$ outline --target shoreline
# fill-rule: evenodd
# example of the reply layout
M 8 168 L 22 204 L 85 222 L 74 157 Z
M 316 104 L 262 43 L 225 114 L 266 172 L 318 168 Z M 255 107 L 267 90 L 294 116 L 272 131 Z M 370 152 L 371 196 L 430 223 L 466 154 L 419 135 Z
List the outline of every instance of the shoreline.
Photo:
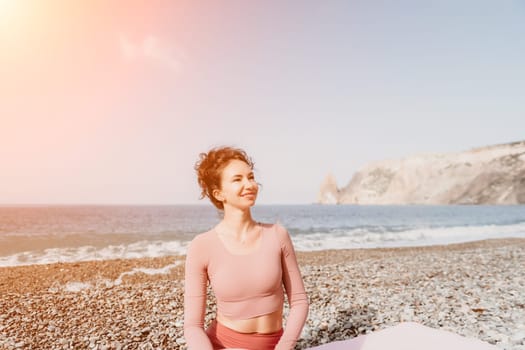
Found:
M 301 349 L 331 341 L 347 339 L 405 321 L 412 321 L 490 342 L 504 349 L 520 349 L 525 343 L 525 270 L 525 238 L 508 238 L 431 246 L 329 250 L 296 253 L 311 303 L 309 317 L 298 345 Z M 39 348 L 68 349 L 185 348 L 182 336 L 184 256 L 166 256 L 157 258 L 124 259 L 5 267 L 0 267 L 0 349 Z M 210 297 L 206 322 L 210 322 L 214 315 L 213 301 Z
M 356 252 L 361 255 L 359 252 L 375 254 L 379 252 L 386 252 L 388 251 L 401 253 L 405 251 L 409 251 L 416 250 L 421 251 L 439 249 L 462 249 L 470 247 L 480 247 L 495 244 L 506 244 L 515 241 L 525 240 L 523 237 L 507 237 L 503 238 L 487 238 L 461 242 L 446 243 L 438 244 L 428 244 L 404 246 L 381 247 L 361 248 L 323 249 L 307 251 L 300 251 L 296 250 L 297 259 L 302 258 L 308 259 L 317 255 L 321 255 L 326 256 L 342 252 L 346 254 Z M 120 258 L 100 259 L 62 262 L 57 262 L 16 265 L 0 266 L 0 269 L 7 269 L 23 267 L 59 265 L 72 265 L 109 262 L 144 261 L 154 265 L 153 261 L 159 260 L 163 261 L 167 259 L 184 260 L 185 256 L 184 254 L 181 255 L 168 255 L 153 257 L 125 258 Z

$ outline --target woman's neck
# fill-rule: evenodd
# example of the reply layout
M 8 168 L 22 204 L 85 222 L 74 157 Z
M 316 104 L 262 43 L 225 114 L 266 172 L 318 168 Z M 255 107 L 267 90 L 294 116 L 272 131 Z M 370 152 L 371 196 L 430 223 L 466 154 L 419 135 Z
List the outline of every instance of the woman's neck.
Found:
M 244 235 L 250 231 L 256 224 L 251 215 L 250 210 L 243 211 L 241 210 L 225 210 L 223 219 L 218 225 L 224 233 L 238 237 Z

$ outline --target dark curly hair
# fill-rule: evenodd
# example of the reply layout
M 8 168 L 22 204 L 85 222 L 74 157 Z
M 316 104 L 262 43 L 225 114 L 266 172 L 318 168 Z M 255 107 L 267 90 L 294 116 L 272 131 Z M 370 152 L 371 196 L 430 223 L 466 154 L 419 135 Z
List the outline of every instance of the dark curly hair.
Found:
M 250 166 L 253 171 L 254 163 L 243 149 L 226 146 L 222 146 L 220 147 L 213 148 L 206 153 L 200 153 L 199 158 L 194 167 L 197 173 L 198 181 L 201 191 L 200 200 L 207 196 L 214 206 L 220 210 L 224 209 L 223 203 L 215 198 L 213 195 L 213 191 L 221 188 L 221 173 L 231 160 L 239 160 L 244 162 Z

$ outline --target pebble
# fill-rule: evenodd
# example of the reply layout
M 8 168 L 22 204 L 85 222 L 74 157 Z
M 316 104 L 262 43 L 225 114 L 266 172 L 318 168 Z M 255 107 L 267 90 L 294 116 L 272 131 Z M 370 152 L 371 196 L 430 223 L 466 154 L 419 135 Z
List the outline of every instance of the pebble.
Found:
M 489 243 L 452 249 L 447 248 L 356 251 L 328 251 L 313 253 L 299 261 L 310 302 L 309 316 L 296 349 L 303 349 L 329 342 L 347 339 L 389 327 L 404 321 L 412 321 L 486 341 L 505 350 L 525 350 L 525 258 L 525 239 L 506 244 Z M 144 275 L 122 280 L 122 284 L 108 283 L 108 279 L 81 281 L 92 286 L 77 292 L 64 290 L 67 283 L 52 284 L 52 288 L 19 291 L 6 289 L 0 291 L 0 349 L 186 349 L 186 342 L 183 336 L 183 297 L 184 285 L 181 278 L 170 278 L 166 275 L 154 277 Z M 210 293 L 205 321 L 208 325 L 215 317 L 215 303 Z M 25 275 L 42 276 L 44 266 L 35 266 L 30 269 L 20 269 Z M 4 271 L 0 268 L 0 289 L 9 287 L 1 278 Z M 107 263 L 108 268 L 129 262 Z M 17 281 L 15 268 L 8 272 Z M 285 305 L 285 318 L 290 309 Z M 73 271 L 63 265 L 64 271 Z M 81 275 L 82 271 L 72 272 Z

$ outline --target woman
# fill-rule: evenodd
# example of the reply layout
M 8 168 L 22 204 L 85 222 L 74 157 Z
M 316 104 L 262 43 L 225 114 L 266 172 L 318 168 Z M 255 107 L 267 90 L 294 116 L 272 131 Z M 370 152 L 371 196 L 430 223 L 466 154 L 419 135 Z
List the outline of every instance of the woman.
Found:
M 237 348 L 254 350 L 277 349 L 293 349 L 304 325 L 308 311 L 308 302 L 293 246 L 288 232 L 279 224 L 262 224 L 253 220 L 250 209 L 255 203 L 258 192 L 258 185 L 253 174 L 253 163 L 243 150 L 229 147 L 220 147 L 201 154 L 195 167 L 203 197 L 207 197 L 224 214 L 222 220 L 212 229 L 196 236 L 188 247 L 185 269 L 185 310 L 184 333 L 190 350 Z M 217 299 L 217 317 L 205 331 L 204 324 L 207 284 L 208 280 Z M 284 295 L 283 284 L 291 309 L 283 331 L 283 311 Z

